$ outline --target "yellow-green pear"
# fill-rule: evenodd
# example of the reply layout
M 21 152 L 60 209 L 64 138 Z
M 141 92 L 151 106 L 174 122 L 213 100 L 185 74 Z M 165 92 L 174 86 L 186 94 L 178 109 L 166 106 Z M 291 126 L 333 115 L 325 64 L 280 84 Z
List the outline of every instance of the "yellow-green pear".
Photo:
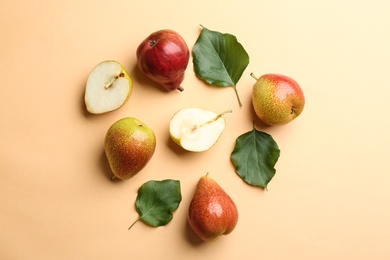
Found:
M 113 178 L 118 178 L 122 180 L 125 180 L 130 178 L 142 170 L 150 160 L 154 153 L 156 145 L 156 138 L 152 129 L 138 119 L 130 117 L 125 117 L 115 122 L 108 130 L 105 137 L 104 146 L 106 155 L 113 174 Z

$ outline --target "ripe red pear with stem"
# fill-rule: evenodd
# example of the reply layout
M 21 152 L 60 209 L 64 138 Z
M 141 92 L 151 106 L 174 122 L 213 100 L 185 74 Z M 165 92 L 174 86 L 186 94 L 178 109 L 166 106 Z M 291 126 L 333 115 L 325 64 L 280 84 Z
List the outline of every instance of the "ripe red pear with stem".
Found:
M 183 91 L 184 89 L 181 85 L 184 79 L 186 69 L 188 65 L 190 55 L 188 47 L 185 41 L 180 34 L 175 31 L 168 29 L 164 29 L 152 33 L 148 37 L 144 39 L 138 47 L 136 53 L 138 66 L 142 73 L 155 82 L 159 84 L 168 91 L 178 90 Z

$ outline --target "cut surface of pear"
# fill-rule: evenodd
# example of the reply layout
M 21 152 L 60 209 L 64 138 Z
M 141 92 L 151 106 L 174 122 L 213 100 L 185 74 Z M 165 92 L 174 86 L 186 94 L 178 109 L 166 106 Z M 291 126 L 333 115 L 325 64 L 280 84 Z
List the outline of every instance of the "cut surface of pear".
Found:
M 189 151 L 200 152 L 210 149 L 218 140 L 224 130 L 226 123 L 222 115 L 232 110 L 228 110 L 218 115 L 212 111 L 200 108 L 184 108 L 175 113 L 170 122 L 169 129 L 170 135 L 174 142 L 176 143 L 184 149 Z
M 115 110 L 119 108 L 127 101 L 131 94 L 133 86 L 132 80 L 126 70 L 119 62 L 112 60 L 108 60 L 102 62 L 95 66 L 89 75 L 87 80 L 85 93 L 85 97 L 84 97 L 87 110 L 93 114 L 101 114 Z

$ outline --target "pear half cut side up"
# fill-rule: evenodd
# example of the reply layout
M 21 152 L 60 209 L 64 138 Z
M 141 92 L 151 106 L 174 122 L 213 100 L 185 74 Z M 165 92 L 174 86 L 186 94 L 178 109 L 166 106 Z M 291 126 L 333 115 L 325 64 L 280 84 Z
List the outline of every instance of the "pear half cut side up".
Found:
M 187 151 L 199 152 L 207 150 L 215 144 L 224 130 L 226 124 L 225 120 L 222 116 L 227 113 L 231 113 L 233 110 L 227 110 L 219 114 L 200 108 L 186 108 L 178 111 L 172 118 L 170 124 L 170 132 L 171 138 L 180 146 Z

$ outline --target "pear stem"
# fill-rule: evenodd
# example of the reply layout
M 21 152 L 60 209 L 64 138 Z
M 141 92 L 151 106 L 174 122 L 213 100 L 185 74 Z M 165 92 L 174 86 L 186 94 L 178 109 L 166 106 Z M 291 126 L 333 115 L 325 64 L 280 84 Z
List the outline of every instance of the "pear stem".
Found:
M 228 113 L 232 113 L 233 112 L 232 109 L 227 109 L 229 110 L 226 110 L 219 114 L 214 121 L 221 117 L 225 114 Z
M 129 231 L 140 219 L 139 218 L 137 219 L 132 223 L 128 229 Z
M 238 92 L 236 87 L 235 86 L 233 87 L 238 101 L 240 107 L 242 107 L 242 105 Z
M 253 72 L 252 74 L 251 72 L 250 76 L 252 76 L 257 82 L 258 79 Z
M 227 109 L 229 110 L 226 110 L 221 113 L 214 118 L 204 123 L 197 125 L 194 126 L 192 130 L 194 131 L 195 130 L 207 124 L 214 122 L 224 115 L 224 114 L 228 113 L 232 113 L 232 109 Z
M 181 92 L 185 89 L 181 86 L 180 86 L 176 89 L 179 90 Z

